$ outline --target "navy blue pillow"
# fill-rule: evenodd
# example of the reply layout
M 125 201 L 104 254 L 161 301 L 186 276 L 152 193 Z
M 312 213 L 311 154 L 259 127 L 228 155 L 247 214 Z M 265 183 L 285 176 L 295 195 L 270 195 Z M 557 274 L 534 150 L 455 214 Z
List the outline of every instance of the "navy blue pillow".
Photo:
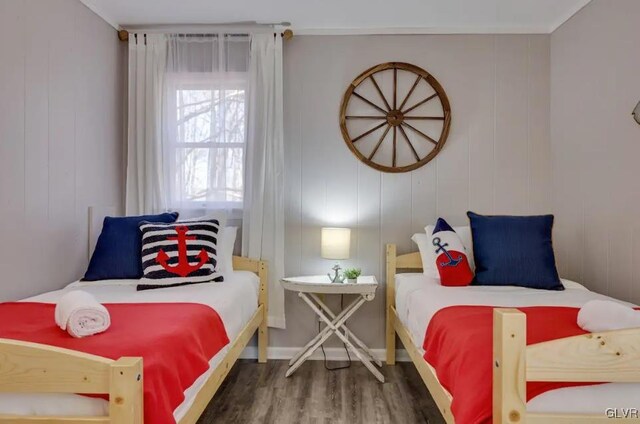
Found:
M 101 233 L 97 241 L 96 246 L 83 280 L 90 281 L 113 279 L 140 279 L 143 275 L 141 256 L 141 233 L 139 227 L 140 222 L 144 221 L 156 223 L 174 223 L 178 217 L 178 212 L 155 215 L 120 217 L 105 217 Z
M 553 215 L 533 216 L 485 216 L 467 212 L 470 221 L 476 270 L 475 278 L 472 284 L 476 285 L 499 286 L 511 285 L 537 289 L 556 290 L 564 290 L 557 271 L 552 241 Z

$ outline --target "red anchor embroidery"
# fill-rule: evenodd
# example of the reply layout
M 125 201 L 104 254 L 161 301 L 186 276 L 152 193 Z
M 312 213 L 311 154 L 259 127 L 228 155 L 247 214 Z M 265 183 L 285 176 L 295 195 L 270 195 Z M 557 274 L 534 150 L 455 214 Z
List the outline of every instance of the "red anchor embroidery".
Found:
M 187 240 L 195 240 L 197 236 L 187 236 L 186 233 L 190 230 L 185 226 L 177 226 L 175 229 L 178 237 L 170 236 L 166 239 L 169 240 L 178 242 L 178 264 L 174 266 L 171 266 L 167 264 L 169 257 L 161 248 L 156 257 L 157 262 L 168 272 L 184 277 L 199 269 L 210 259 L 204 247 L 198 254 L 199 262 L 194 265 L 190 265 L 187 253 Z

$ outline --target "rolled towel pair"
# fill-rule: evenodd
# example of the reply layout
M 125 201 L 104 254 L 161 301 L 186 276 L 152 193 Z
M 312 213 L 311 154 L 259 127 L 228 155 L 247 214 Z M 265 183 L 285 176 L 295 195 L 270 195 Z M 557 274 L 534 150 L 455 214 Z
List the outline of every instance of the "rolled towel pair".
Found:
M 83 291 L 76 290 L 63 295 L 58 302 L 55 309 L 55 319 L 56 323 L 62 330 L 66 330 L 72 337 L 79 338 L 96 334 L 106 331 L 110 325 L 110 316 L 108 310 L 101 304 L 90 294 Z
M 640 311 L 634 309 L 616 302 L 603 300 L 593 300 L 586 303 L 580 310 L 578 314 L 577 321 L 578 325 L 584 330 L 591 332 L 601 332 L 640 327 Z

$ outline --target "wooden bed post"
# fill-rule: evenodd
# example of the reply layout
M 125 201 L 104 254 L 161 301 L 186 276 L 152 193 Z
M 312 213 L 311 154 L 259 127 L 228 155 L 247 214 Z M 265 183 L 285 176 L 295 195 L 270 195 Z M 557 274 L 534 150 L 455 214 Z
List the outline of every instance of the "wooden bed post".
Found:
M 136 357 L 123 357 L 113 363 L 110 367 L 109 408 L 109 417 L 112 423 L 133 424 L 143 424 L 143 419 L 144 408 L 143 401 L 143 362 L 142 358 Z
M 394 311 L 395 305 L 395 285 L 396 263 L 396 244 L 387 244 L 386 247 L 386 361 L 387 365 L 395 365 L 396 359 L 396 341 L 394 321 L 395 317 Z
M 496 308 L 493 314 L 493 353 L 494 357 L 493 372 L 493 424 L 508 424 L 526 422 L 526 381 L 525 370 L 526 348 L 526 315 L 515 309 L 504 309 Z
M 260 280 L 259 301 L 259 305 L 263 305 L 263 318 L 260 324 L 258 332 L 258 363 L 267 363 L 268 332 L 268 321 L 267 323 L 268 315 L 268 265 L 266 261 L 260 261 L 258 273 Z

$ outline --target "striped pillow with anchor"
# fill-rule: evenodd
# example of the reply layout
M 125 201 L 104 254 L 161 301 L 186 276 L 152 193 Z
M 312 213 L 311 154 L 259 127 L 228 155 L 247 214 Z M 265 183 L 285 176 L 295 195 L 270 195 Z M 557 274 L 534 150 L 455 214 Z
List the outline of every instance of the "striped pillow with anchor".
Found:
M 464 245 L 460 237 L 444 219 L 439 218 L 431 235 L 432 247 L 435 251 L 436 263 L 436 267 L 439 273 L 442 286 L 469 286 L 473 280 L 474 274 L 469 263 Z
M 218 219 L 197 221 L 185 221 L 166 224 L 142 222 L 140 226 L 142 241 L 142 259 L 143 277 L 137 287 L 138 290 L 161 288 L 211 282 L 222 282 L 223 278 L 218 261 L 218 241 L 221 228 Z

